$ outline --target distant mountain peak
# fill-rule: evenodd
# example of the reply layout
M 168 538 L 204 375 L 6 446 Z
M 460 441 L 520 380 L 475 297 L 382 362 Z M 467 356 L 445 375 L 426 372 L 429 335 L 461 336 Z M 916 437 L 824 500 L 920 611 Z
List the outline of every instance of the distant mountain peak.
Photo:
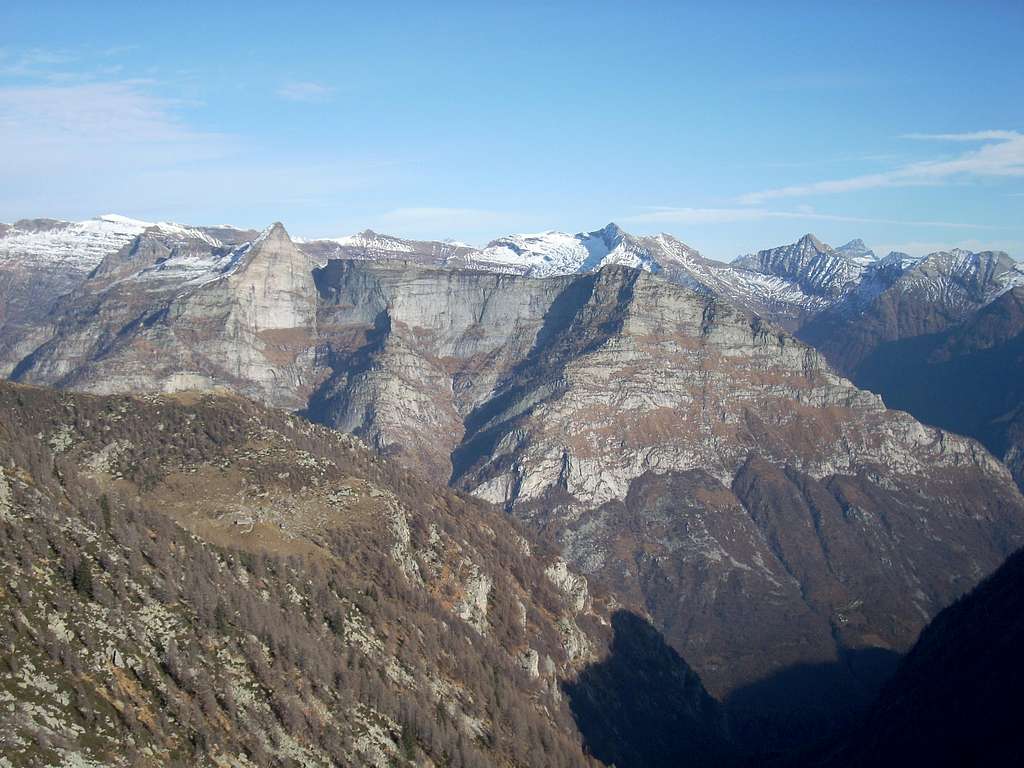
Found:
M 874 252 L 868 248 L 862 239 L 856 238 L 833 250 L 855 263 L 865 266 L 869 265 L 878 260 Z
M 813 233 L 807 233 L 798 240 L 797 245 L 805 247 L 809 246 L 818 251 L 832 250 L 829 246 L 816 237 Z
M 615 223 L 610 221 L 605 227 L 590 234 L 600 234 L 607 240 L 617 239 L 627 235 L 628 233 Z
M 253 243 L 253 248 L 265 243 L 278 243 L 286 241 L 291 245 L 291 240 L 283 224 L 279 221 L 271 224 L 270 226 L 263 230 Z
M 123 224 L 131 226 L 146 227 L 154 226 L 155 223 L 137 219 L 119 214 L 107 213 L 95 217 L 96 220 L 119 224 Z

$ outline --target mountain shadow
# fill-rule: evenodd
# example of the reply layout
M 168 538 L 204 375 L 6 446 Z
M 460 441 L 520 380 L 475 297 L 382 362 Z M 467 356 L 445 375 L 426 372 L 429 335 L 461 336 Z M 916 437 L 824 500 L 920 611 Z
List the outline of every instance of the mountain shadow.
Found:
M 568 332 L 578 320 L 580 313 L 592 298 L 597 278 L 596 273 L 581 276 L 568 283 L 553 300 L 544 315 L 542 324 L 527 356 L 511 368 L 494 396 L 471 411 L 464 419 L 465 437 L 451 454 L 452 472 L 449 483 L 453 485 L 476 465 L 488 457 L 503 434 L 508 418 L 492 423 L 500 417 L 540 379 L 557 380 L 575 351 L 574 344 L 579 342 L 574 335 Z
M 724 702 L 729 715 L 734 740 L 748 754 L 766 758 L 783 754 L 842 731 L 862 716 L 899 663 L 900 655 L 893 651 L 879 648 L 844 649 L 836 662 L 792 665 L 732 692 Z
M 605 763 L 620 768 L 651 768 L 659 766 L 728 766 L 737 764 L 737 754 L 730 738 L 726 715 L 721 705 L 706 692 L 698 676 L 647 621 L 632 612 L 619 610 L 612 617 L 613 639 L 608 656 L 602 661 L 588 667 L 573 681 L 562 684 L 588 752 Z
M 865 717 L 830 746 L 800 755 L 786 765 L 837 768 L 873 765 L 981 766 L 1024 765 L 1024 735 L 1021 730 L 1021 699 L 1024 681 L 1024 550 L 1018 550 L 992 576 L 937 616 L 923 631 Z
M 833 365 L 859 387 L 881 394 L 887 407 L 907 411 L 922 422 L 977 439 L 996 456 L 1007 461 L 1020 487 L 1024 490 L 1024 378 L 1019 374 L 1024 366 L 1024 286 L 1010 290 L 964 319 L 946 318 L 913 323 L 899 334 L 885 324 L 877 328 L 871 318 L 843 319 L 837 327 L 821 321 L 802 330 L 799 337 L 823 351 Z M 924 311 L 926 307 L 911 303 L 908 308 Z
M 921 421 L 976 438 L 998 457 L 1007 461 L 1020 487 L 1024 490 L 1024 463 L 1019 459 L 1024 453 L 1024 378 L 1020 374 L 1024 366 L 1024 290 L 1024 286 L 1004 294 L 962 324 L 933 335 L 898 340 L 881 345 L 859 365 L 852 378 L 858 385 L 881 394 L 887 406 L 908 411 Z

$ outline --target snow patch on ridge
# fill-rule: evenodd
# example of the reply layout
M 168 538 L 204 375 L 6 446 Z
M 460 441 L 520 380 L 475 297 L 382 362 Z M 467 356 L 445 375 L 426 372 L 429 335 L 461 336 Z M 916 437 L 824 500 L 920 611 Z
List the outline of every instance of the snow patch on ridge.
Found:
M 222 245 L 220 241 L 197 229 L 169 222 L 149 222 L 115 214 L 106 214 L 92 219 L 76 222 L 52 220 L 27 220 L 15 222 L 0 240 L 0 263 L 6 262 L 35 267 L 60 268 L 89 273 L 104 257 L 121 249 L 145 231 L 153 229 L 170 236 L 198 239 L 214 247 Z

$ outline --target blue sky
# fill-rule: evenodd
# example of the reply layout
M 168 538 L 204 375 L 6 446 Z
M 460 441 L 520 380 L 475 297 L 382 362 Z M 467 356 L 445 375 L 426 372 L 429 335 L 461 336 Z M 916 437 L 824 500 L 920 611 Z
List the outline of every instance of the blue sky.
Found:
M 80 219 L 111 211 L 141 218 L 260 227 L 279 219 L 297 236 L 335 236 L 369 228 L 400 235 L 484 242 L 509 231 L 592 230 L 614 220 L 632 232 L 672 232 L 709 256 L 721 258 L 794 240 L 808 230 L 835 244 L 860 236 L 876 249 L 921 253 L 951 245 L 1003 248 L 1024 259 L 1024 2 L 1004 2 L 488 3 L 191 3 L 9 2 L 0 7 L 0 221 L 39 216 Z

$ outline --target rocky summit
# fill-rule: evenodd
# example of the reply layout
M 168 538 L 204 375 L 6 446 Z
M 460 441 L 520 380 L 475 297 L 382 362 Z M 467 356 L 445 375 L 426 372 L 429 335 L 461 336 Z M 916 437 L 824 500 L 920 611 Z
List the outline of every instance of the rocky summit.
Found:
M 400 243 L 376 259 L 365 232 L 360 259 L 321 259 L 297 246 L 279 224 L 239 244 L 151 227 L 103 259 L 36 324 L 38 345 L 13 364 L 14 380 L 97 393 L 228 389 L 355 435 L 387 457 L 503 508 L 561 551 L 568 564 L 652 622 L 754 739 L 787 741 L 801 728 L 839 723 L 866 701 L 927 620 L 998 565 L 1024 538 L 1024 502 L 1007 469 L 977 442 L 920 423 L 836 373 L 823 355 L 756 313 L 728 287 L 744 274 L 757 286 L 785 284 L 834 308 L 854 299 L 874 261 L 856 242 L 835 251 L 811 237 L 728 268 L 675 245 L 674 259 L 624 265 L 614 257 L 541 279 L 468 264 L 396 258 Z M 633 239 L 611 227 L 565 245 L 570 256 L 579 248 L 649 254 L 672 245 L 667 239 Z M 525 239 L 501 248 L 539 248 Z

